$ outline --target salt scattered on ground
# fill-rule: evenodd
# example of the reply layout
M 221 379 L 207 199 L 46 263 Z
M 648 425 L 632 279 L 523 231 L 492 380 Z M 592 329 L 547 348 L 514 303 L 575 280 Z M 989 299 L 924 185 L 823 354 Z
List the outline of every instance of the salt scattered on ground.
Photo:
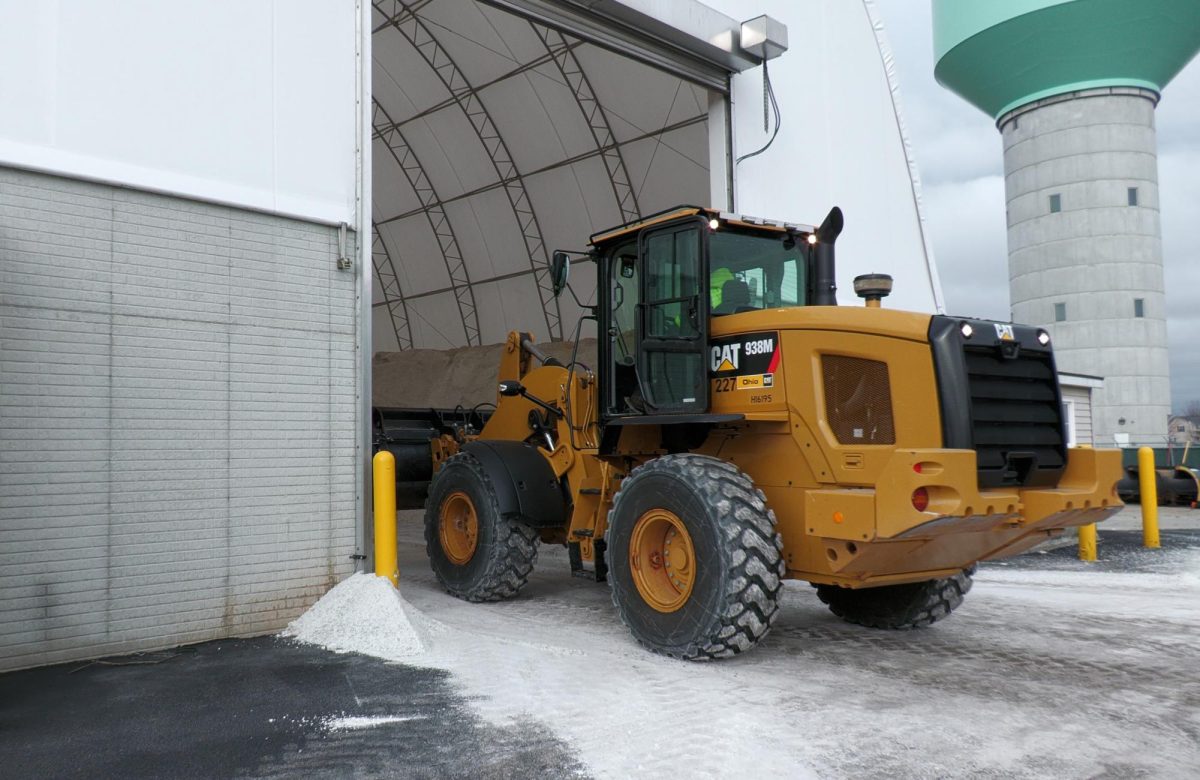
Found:
M 345 716 L 327 718 L 323 723 L 324 727 L 330 731 L 356 730 L 394 723 L 422 719 L 422 716 Z
M 392 661 L 410 660 L 425 653 L 427 645 L 420 632 L 410 620 L 403 599 L 387 578 L 365 573 L 356 573 L 335 586 L 304 614 L 295 620 L 281 634 L 337 652 L 356 652 Z
M 344 711 L 336 715 L 295 717 L 286 715 L 277 720 L 295 726 L 300 726 L 307 730 L 326 732 L 344 731 L 365 729 L 395 723 L 426 719 L 423 715 L 400 716 L 396 715 L 370 716 L 349 716 Z M 267 723 L 275 723 L 277 718 L 269 718 Z
M 955 616 L 923 632 L 879 632 L 844 623 L 832 615 L 805 583 L 788 583 L 775 632 L 753 653 L 718 664 L 689 664 L 658 657 L 638 647 L 615 614 L 607 587 L 569 577 L 567 556 L 558 548 L 543 546 L 530 584 L 516 599 L 482 606 L 448 596 L 429 572 L 418 522 L 401 525 L 404 592 L 418 625 L 434 617 L 445 627 L 420 663 L 447 669 L 483 718 L 500 726 L 540 719 L 568 743 L 597 779 L 676 773 L 681 766 L 697 777 L 741 776 L 749 770 L 762 776 L 844 778 L 871 777 L 919 778 L 973 776 L 1088 778 L 1103 775 L 1193 779 L 1200 759 L 1197 664 L 1200 660 L 1194 637 L 1200 624 L 1200 560 L 1181 550 L 1169 572 L 1160 575 L 981 568 L 975 588 Z
M 972 775 L 1084 778 L 1105 774 L 1192 779 L 1199 759 L 1195 633 L 1200 622 L 1200 555 L 1181 550 L 1162 574 L 983 567 L 960 613 L 926 632 L 874 632 L 836 620 L 803 583 L 788 583 L 780 619 L 771 637 L 750 655 L 719 664 L 688 664 L 657 657 L 637 647 L 615 615 L 607 588 L 570 578 L 565 554 L 543 547 L 541 566 L 519 598 L 494 605 L 469 604 L 449 597 L 431 576 L 415 523 L 401 549 L 406 601 L 382 578 L 357 574 L 336 587 L 285 633 L 342 652 L 357 652 L 449 670 L 479 716 L 500 726 L 540 719 L 567 741 L 596 778 L 625 778 L 690 768 L 696 776 L 738 776 L 751 766 L 762 775 L 841 778 L 880 776 L 911 778 Z M 316 727 L 329 732 L 394 723 L 393 716 L 348 716 L 345 712 L 322 717 Z

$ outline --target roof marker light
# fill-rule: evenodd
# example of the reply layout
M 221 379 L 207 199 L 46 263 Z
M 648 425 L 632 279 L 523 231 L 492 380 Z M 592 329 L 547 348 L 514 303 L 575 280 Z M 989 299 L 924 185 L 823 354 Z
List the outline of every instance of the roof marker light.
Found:
M 809 233 L 807 240 L 809 244 L 814 245 L 819 241 L 815 233 Z
M 1049 334 L 1045 330 L 1040 330 L 1037 335 L 1037 340 L 1042 346 L 1046 346 L 1050 343 L 1051 339 Z
M 718 219 L 712 218 L 708 223 L 710 230 L 715 231 L 720 227 L 720 223 Z
M 968 339 L 972 337 L 973 333 L 973 327 L 968 323 L 963 322 L 961 326 L 960 330 L 963 337 Z

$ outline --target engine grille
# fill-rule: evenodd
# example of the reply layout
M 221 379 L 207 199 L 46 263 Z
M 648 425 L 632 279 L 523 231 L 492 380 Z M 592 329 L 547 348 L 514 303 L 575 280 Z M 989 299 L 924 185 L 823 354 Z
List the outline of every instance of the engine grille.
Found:
M 952 449 L 973 449 L 977 456 L 978 483 L 981 488 L 1012 487 L 1047 487 L 1057 485 L 1066 467 L 1067 452 L 1060 392 L 1053 350 L 1044 332 L 1033 326 L 934 315 L 931 319 L 929 335 L 939 395 L 944 447 Z
M 966 346 L 964 355 L 970 404 L 970 421 L 972 440 L 976 452 L 981 487 L 1022 486 L 1043 482 L 1037 477 L 1050 471 L 1056 475 L 1065 467 L 1066 443 L 1064 438 L 1062 412 L 1054 364 L 1050 352 L 1021 351 L 1016 358 L 1004 358 L 996 348 Z
M 840 444 L 895 444 L 895 435 L 888 366 L 884 362 L 844 356 L 824 355 L 821 360 L 827 420 Z

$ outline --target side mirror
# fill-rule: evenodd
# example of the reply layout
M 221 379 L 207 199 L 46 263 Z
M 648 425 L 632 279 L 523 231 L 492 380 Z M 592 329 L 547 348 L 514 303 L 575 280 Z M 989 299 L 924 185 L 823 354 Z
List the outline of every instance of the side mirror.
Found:
M 565 252 L 556 250 L 553 254 L 550 269 L 550 273 L 553 293 L 555 297 L 559 296 L 566 287 L 569 275 L 570 263 L 570 256 Z

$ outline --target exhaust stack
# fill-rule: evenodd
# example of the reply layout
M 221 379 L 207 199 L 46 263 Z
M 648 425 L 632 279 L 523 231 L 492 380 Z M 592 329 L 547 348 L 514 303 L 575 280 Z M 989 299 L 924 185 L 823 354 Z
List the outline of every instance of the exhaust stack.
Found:
M 835 206 L 829 213 L 815 234 L 817 238 L 815 265 L 814 298 L 814 305 L 836 306 L 836 274 L 835 243 L 844 226 L 844 218 L 841 209 Z

